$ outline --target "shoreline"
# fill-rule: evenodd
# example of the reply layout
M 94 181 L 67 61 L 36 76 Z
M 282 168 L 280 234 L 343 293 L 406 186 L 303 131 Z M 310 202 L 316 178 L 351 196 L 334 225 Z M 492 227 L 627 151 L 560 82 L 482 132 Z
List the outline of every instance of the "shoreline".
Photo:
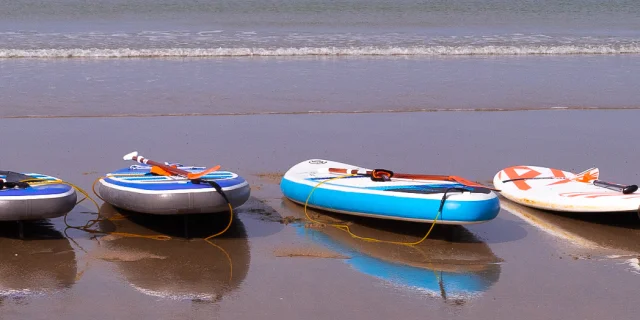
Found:
M 221 113 L 169 113 L 147 114 L 122 114 L 80 115 L 30 115 L 0 116 L 0 119 L 54 119 L 109 118 L 144 118 L 167 117 L 217 117 L 240 116 L 257 116 L 280 115 L 347 115 L 370 114 L 380 114 L 391 113 L 395 114 L 408 113 L 467 113 L 476 112 L 480 113 L 511 112 L 544 111 L 629 111 L 640 110 L 640 106 L 628 107 L 584 107 L 578 106 L 574 107 L 569 106 L 565 107 L 527 108 L 469 108 L 471 109 L 457 108 L 414 109 L 400 110 L 365 110 L 343 111 L 338 110 L 332 111 L 280 111 Z

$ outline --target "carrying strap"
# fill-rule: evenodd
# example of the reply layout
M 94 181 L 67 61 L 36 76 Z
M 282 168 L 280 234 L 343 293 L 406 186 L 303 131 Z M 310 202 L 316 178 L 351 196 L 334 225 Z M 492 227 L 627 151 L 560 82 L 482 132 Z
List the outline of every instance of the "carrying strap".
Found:
M 226 202 L 226 203 L 230 205 L 230 202 L 226 195 L 219 184 L 213 180 L 212 180 L 193 179 L 195 180 L 190 180 L 195 184 L 204 183 L 208 184 L 216 190 L 223 198 Z
M 32 177 L 24 174 L 11 171 L 0 171 L 0 175 L 6 176 L 4 177 L 6 178 L 0 179 L 0 190 L 5 189 L 11 189 L 15 188 L 24 189 L 30 186 L 26 181 L 31 180 L 37 180 Z
M 2 175 L 7 176 L 4 178 L 5 182 L 22 182 L 20 181 L 35 179 L 32 177 L 21 173 L 10 171 L 1 171 L 0 169 L 0 175 Z

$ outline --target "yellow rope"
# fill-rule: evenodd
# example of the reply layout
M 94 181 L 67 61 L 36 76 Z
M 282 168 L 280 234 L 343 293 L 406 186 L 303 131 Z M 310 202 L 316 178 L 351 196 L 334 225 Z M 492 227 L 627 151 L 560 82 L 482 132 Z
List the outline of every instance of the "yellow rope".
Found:
M 225 233 L 229 229 L 232 224 L 233 220 L 233 209 L 230 203 L 228 203 L 230 217 L 228 225 L 222 231 L 207 237 L 203 240 L 209 241 L 208 240 L 218 236 Z M 98 198 L 104 202 L 106 202 L 96 191 L 95 187 L 97 183 L 101 180 L 105 178 L 105 177 L 98 177 L 92 184 L 92 191 Z M 144 174 L 109 174 L 107 177 L 128 176 L 144 176 Z M 155 240 L 169 240 L 172 238 L 163 234 L 158 236 L 153 236 Z M 129 237 L 133 237 L 137 236 L 142 237 L 148 237 L 146 236 L 142 236 L 133 234 L 113 233 L 109 233 L 112 234 L 125 235 Z
M 204 239 L 206 241 L 207 241 L 212 238 L 216 237 L 222 234 L 223 234 L 229 229 L 233 222 L 233 209 L 231 204 L 229 203 L 227 203 L 229 208 L 229 222 L 225 229 L 215 234 L 209 236 Z
M 38 179 L 27 179 L 20 182 L 27 182 L 31 185 L 37 186 L 40 185 L 63 184 L 68 185 L 84 196 L 85 197 L 76 202 L 76 205 L 87 199 L 88 199 L 95 205 L 98 218 L 90 220 L 82 226 L 72 226 L 67 221 L 68 213 L 70 212 L 65 213 L 63 220 L 67 228 L 78 229 L 90 233 L 98 233 L 129 237 L 143 238 L 166 241 L 171 239 L 171 237 L 166 235 L 146 235 L 118 232 L 109 232 L 91 229 L 90 228 L 100 221 L 107 220 L 112 220 L 109 218 L 105 219 L 100 216 L 101 211 L 98 204 L 86 191 L 72 183 L 58 179 L 54 180 Z M 221 231 L 215 234 L 209 236 L 204 239 L 206 241 L 225 233 L 229 229 L 233 222 L 233 210 L 232 205 L 228 202 L 230 219 L 228 225 Z M 96 191 L 95 187 L 97 183 L 106 177 L 99 177 L 92 182 L 92 190 L 95 196 L 104 202 L 106 202 Z M 112 174 L 108 176 L 142 176 L 142 174 Z
M 24 180 L 21 182 L 27 182 L 31 185 L 35 185 L 36 186 L 40 185 L 61 184 L 69 185 L 70 186 L 84 196 L 84 198 L 76 202 L 76 205 L 87 199 L 88 199 L 93 203 L 96 208 L 96 209 L 99 213 L 99 206 L 95 200 L 90 197 L 88 193 L 79 187 L 69 182 L 64 181 L 59 179 L 57 180 L 35 180 L 27 179 L 29 180 Z
M 96 197 L 100 199 L 101 201 L 106 202 L 100 195 L 96 192 L 95 187 L 97 183 L 98 182 L 104 178 L 105 177 L 98 177 L 97 180 L 96 178 L 92 184 L 92 191 Z
M 354 176 L 357 174 L 346 174 L 323 181 L 314 186 L 307 198 L 304 205 L 304 212 L 307 218 L 313 222 L 321 224 L 325 224 L 346 232 L 354 238 L 366 241 L 410 246 L 418 245 L 428 238 L 435 225 L 437 220 L 441 214 L 440 209 L 438 212 L 431 226 L 425 236 L 419 240 L 414 242 L 403 242 L 382 240 L 378 239 L 360 236 L 353 233 L 350 229 L 348 225 L 344 224 L 325 223 L 320 221 L 314 220 L 308 213 L 307 209 L 309 201 L 312 195 L 317 188 L 323 184 L 327 182 L 348 177 L 350 176 Z
M 225 256 L 226 256 L 230 266 L 229 283 L 230 283 L 233 277 L 233 263 L 231 258 L 229 254 L 221 247 L 208 240 L 210 238 L 206 238 L 203 240 L 209 244 L 217 248 L 221 251 L 222 251 Z
M 36 186 L 40 185 L 63 184 L 68 185 L 83 195 L 85 197 L 76 203 L 76 205 L 85 200 L 88 199 L 95 205 L 98 218 L 87 221 L 83 226 L 72 226 L 67 221 L 68 213 L 65 214 L 63 220 L 67 228 L 76 229 L 90 233 L 97 233 L 128 237 L 146 238 L 156 240 L 170 240 L 171 237 L 164 235 L 143 235 L 131 233 L 99 231 L 101 230 L 89 229 L 97 223 L 104 220 L 110 220 L 109 218 L 105 219 L 100 216 L 100 208 L 96 201 L 92 198 L 89 195 L 85 190 L 69 182 L 57 179 L 59 180 L 24 180 Z M 95 183 L 101 179 L 102 177 L 95 180 L 92 189 L 95 194 Z M 96 192 L 96 196 L 100 199 L 103 200 Z
M 68 185 L 85 197 L 76 202 L 76 205 L 88 199 L 95 205 L 98 218 L 90 220 L 83 226 L 71 226 L 67 221 L 67 217 L 69 212 L 65 213 L 63 220 L 67 228 L 75 229 L 91 233 L 99 233 L 126 237 L 135 238 L 141 238 L 164 241 L 171 240 L 171 236 L 161 235 L 143 235 L 130 233 L 116 232 L 109 232 L 91 229 L 90 228 L 100 221 L 107 220 L 117 220 L 122 219 L 121 216 L 104 219 L 100 216 L 100 208 L 96 201 L 83 189 L 71 183 L 58 179 L 54 180 L 38 179 L 27 179 L 20 182 L 27 182 L 31 185 L 37 186 L 41 185 L 62 184 Z M 232 224 L 233 220 L 233 209 L 230 203 L 228 203 L 230 216 L 229 222 L 225 229 L 220 232 L 203 239 L 209 244 L 219 249 L 226 257 L 230 266 L 229 282 L 231 282 L 233 275 L 233 263 L 231 258 L 227 252 L 221 247 L 211 242 L 210 239 L 218 236 L 226 232 Z M 98 177 L 92 184 L 92 190 L 95 196 L 104 202 L 107 202 L 95 191 L 95 184 L 105 177 Z M 84 270 L 79 271 L 76 275 L 76 282 L 80 279 L 89 266 L 88 260 Z M 67 235 L 81 250 L 86 252 L 74 239 Z M 131 176 L 136 174 L 117 174 Z M 66 228 L 64 232 L 66 236 Z

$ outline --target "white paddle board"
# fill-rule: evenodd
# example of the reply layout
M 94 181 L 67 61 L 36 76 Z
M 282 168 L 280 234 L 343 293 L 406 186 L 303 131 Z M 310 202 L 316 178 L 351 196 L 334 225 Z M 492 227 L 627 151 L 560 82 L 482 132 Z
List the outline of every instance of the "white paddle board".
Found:
M 519 204 L 531 207 L 548 210 L 570 212 L 613 212 L 638 211 L 640 204 L 640 192 L 625 194 L 620 190 L 616 191 L 598 185 L 599 171 L 596 167 L 577 174 L 557 169 L 534 166 L 514 166 L 499 171 L 495 176 L 493 181 L 495 188 L 499 189 L 504 197 Z

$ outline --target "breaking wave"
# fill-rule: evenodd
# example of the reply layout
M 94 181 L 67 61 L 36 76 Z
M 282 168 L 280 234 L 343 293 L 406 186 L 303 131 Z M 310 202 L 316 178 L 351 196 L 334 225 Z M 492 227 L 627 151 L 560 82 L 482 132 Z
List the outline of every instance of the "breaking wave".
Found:
M 59 49 L 0 49 L 0 58 L 130 58 L 143 57 L 147 58 L 180 57 L 235 57 L 268 56 L 288 57 L 301 56 L 509 56 L 532 55 L 601 55 L 640 54 L 640 43 L 620 45 L 554 45 L 496 46 L 492 45 L 482 46 L 425 46 L 403 47 L 301 47 L 257 48 L 164 48 L 142 49 L 121 48 L 109 49 L 92 48 L 88 49 L 81 48 Z

